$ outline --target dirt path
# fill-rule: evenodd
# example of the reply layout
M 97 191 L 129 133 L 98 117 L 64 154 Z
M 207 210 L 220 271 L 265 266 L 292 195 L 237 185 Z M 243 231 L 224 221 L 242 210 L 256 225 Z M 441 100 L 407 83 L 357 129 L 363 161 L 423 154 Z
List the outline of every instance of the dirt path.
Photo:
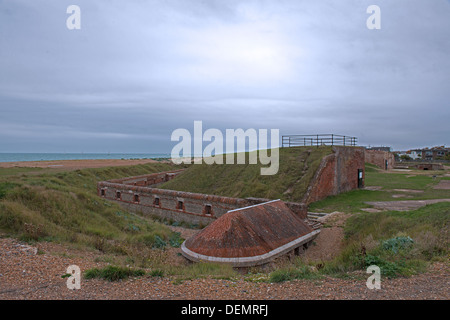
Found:
M 376 209 L 386 210 L 403 211 L 414 210 L 429 204 L 432 204 L 442 202 L 450 202 L 450 199 L 433 199 L 429 200 L 414 200 L 392 201 L 386 201 L 368 202 L 365 203 L 371 205 Z
M 342 241 L 344 238 L 344 232 L 343 228 L 345 221 L 350 215 L 339 212 L 334 212 L 318 219 L 318 220 L 322 225 L 321 231 L 314 241 L 313 245 L 309 247 L 304 254 L 304 258 L 308 261 L 329 261 L 339 254 L 342 247 Z

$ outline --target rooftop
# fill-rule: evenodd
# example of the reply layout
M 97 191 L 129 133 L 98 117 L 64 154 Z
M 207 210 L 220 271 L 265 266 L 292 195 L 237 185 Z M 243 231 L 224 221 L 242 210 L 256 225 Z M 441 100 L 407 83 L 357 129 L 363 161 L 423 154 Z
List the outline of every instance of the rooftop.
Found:
M 230 211 L 209 225 L 197 234 L 183 243 L 182 250 L 184 256 L 193 261 L 201 260 L 230 263 L 236 266 L 245 266 L 261 264 L 269 261 L 298 247 L 311 241 L 320 231 L 315 231 L 287 207 L 283 201 L 275 200 L 260 204 Z

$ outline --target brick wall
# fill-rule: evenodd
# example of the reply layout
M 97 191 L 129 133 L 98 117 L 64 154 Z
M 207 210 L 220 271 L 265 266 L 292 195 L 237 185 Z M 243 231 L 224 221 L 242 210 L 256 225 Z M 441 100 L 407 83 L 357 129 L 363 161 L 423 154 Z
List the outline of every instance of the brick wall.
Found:
M 362 178 L 364 181 L 364 166 L 365 160 L 364 149 L 360 147 L 345 147 L 333 146 L 333 153 L 323 158 L 320 165 L 313 178 L 304 197 L 303 202 L 308 205 L 313 202 L 321 200 L 331 195 L 336 195 L 340 193 L 349 191 L 358 188 L 358 170 L 362 170 Z
M 395 159 L 393 153 L 385 151 L 369 150 L 365 150 L 365 161 L 369 163 L 373 164 L 383 169 L 388 170 L 393 169 L 393 168 L 395 164 Z M 387 163 L 387 168 L 386 166 Z
M 99 182 L 97 186 L 98 196 L 111 200 L 116 201 L 125 209 L 134 212 L 140 212 L 158 216 L 162 218 L 171 219 L 175 221 L 206 225 L 231 210 L 270 201 L 271 199 L 250 198 L 244 199 L 178 191 L 155 188 L 158 184 L 174 178 L 178 174 L 182 173 L 183 169 L 178 171 L 162 172 L 153 174 Z M 307 208 L 304 204 L 291 202 L 286 202 L 286 204 L 291 210 L 302 218 L 306 218 L 307 214 Z
M 117 201 L 121 206 L 130 211 L 156 215 L 160 217 L 176 221 L 207 225 L 230 210 L 249 206 L 269 201 L 274 199 L 249 198 L 243 199 L 162 189 L 154 187 L 159 184 L 174 178 L 177 174 L 181 174 L 183 170 L 167 172 L 162 172 L 148 175 L 98 182 L 98 195 L 107 199 Z M 312 202 L 320 200 L 332 195 L 358 188 L 358 169 L 362 170 L 364 180 L 364 149 L 359 147 L 343 147 L 333 146 L 333 153 L 323 158 L 319 167 L 301 203 L 285 202 L 290 209 L 304 220 L 307 216 L 307 206 Z

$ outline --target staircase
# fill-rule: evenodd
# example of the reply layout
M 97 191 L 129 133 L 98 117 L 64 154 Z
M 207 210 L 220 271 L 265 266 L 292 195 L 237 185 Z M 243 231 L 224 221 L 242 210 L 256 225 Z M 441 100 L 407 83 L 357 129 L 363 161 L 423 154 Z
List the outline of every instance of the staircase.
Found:
M 322 223 L 318 221 L 319 218 L 327 215 L 327 213 L 322 213 L 308 212 L 307 217 L 307 219 L 305 219 L 305 222 L 314 230 L 320 229 L 322 225 Z

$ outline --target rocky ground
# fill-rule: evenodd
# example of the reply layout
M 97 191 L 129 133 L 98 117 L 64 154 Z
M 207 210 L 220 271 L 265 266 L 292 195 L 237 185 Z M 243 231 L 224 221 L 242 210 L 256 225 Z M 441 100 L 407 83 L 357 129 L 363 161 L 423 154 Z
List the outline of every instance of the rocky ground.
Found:
M 59 245 L 48 243 L 39 243 L 35 246 L 30 246 L 10 238 L 2 238 L 0 242 L 0 300 L 45 299 L 89 299 L 106 300 L 121 299 L 180 300 L 239 299 L 264 300 L 341 299 L 378 299 L 439 299 L 446 300 L 450 298 L 450 272 L 445 263 L 437 263 L 432 265 L 428 272 L 408 278 L 382 279 L 381 290 L 369 290 L 366 286 L 367 275 L 361 272 L 348 279 L 327 278 L 319 280 L 298 280 L 280 283 L 255 282 L 247 281 L 242 276 L 235 280 L 211 279 L 201 279 L 178 281 L 167 277 L 163 278 L 147 276 L 115 282 L 81 279 L 81 290 L 69 290 L 66 285 L 67 279 L 62 278 L 69 265 L 78 265 L 82 271 L 94 267 L 105 266 L 105 263 L 94 262 L 98 253 L 72 250 Z M 313 256 L 318 253 L 312 250 L 309 254 Z

